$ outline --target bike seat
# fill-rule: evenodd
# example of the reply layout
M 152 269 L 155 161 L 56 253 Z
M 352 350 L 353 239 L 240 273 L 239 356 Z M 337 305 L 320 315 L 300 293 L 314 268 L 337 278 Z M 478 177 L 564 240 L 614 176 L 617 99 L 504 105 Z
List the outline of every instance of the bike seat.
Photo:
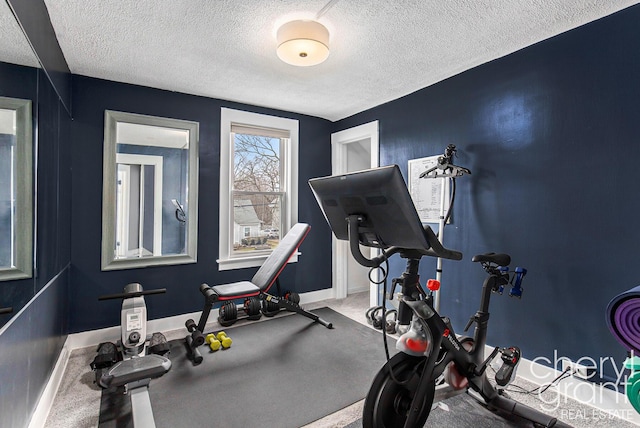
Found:
M 498 253 L 487 253 L 473 256 L 472 262 L 487 262 L 496 264 L 499 266 L 507 266 L 511 263 L 511 258 L 508 254 Z

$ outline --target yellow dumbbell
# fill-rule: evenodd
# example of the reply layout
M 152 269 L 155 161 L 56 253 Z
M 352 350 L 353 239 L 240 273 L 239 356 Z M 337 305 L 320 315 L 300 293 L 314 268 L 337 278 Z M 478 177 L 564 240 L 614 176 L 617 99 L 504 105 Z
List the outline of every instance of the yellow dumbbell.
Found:
M 216 351 L 220 349 L 221 345 L 221 343 L 213 333 L 211 333 L 206 335 L 205 339 L 205 343 L 208 344 L 212 351 Z
M 232 339 L 223 331 L 219 331 L 221 332 L 218 332 L 216 337 L 220 342 L 223 348 L 227 349 L 228 348 L 232 345 Z
M 221 347 L 226 349 L 230 347 L 232 343 L 232 340 L 225 332 L 221 331 L 216 334 L 215 336 L 212 332 L 205 337 L 205 341 L 209 346 L 212 351 L 217 351 Z

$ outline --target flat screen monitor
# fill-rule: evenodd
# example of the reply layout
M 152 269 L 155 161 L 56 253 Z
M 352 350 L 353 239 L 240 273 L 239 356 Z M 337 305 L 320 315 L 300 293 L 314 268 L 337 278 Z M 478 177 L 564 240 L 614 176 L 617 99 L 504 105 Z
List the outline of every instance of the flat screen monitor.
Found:
M 407 249 L 427 250 L 431 247 L 427 233 L 423 227 L 398 166 L 392 165 L 346 174 L 312 179 L 308 182 L 336 238 L 342 240 L 349 240 L 347 218 L 352 215 L 359 215 L 362 219 L 359 225 L 359 239 L 361 244 L 372 247 L 383 248 L 394 246 Z

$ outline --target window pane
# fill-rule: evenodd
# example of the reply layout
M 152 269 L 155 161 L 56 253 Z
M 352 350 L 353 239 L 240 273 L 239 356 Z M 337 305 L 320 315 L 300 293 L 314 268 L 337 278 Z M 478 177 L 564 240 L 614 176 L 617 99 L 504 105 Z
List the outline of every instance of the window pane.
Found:
M 279 241 L 282 234 L 286 233 L 290 225 L 297 223 L 298 157 L 298 121 L 237 110 L 221 108 L 220 147 L 220 232 L 218 265 L 221 271 L 260 265 Z M 238 222 L 246 221 L 246 218 L 257 218 L 259 225 L 241 226 Z M 245 228 L 249 228 L 247 236 L 237 236 L 246 232 Z
M 282 195 L 269 193 L 234 192 L 233 227 L 233 246 L 232 251 L 233 255 L 245 255 L 251 252 L 260 252 L 269 251 L 276 247 L 280 241 L 282 202 Z
M 234 138 L 234 171 L 233 190 L 265 192 L 275 192 L 282 191 L 281 186 L 282 181 L 281 172 L 280 139 L 270 137 L 235 133 Z

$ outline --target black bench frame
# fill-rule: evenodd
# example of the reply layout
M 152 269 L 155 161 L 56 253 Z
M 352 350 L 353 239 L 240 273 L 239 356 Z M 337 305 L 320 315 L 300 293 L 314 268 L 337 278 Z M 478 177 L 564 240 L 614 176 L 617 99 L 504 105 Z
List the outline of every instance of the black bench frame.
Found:
M 190 359 L 196 364 L 202 363 L 202 357 L 197 348 L 205 342 L 204 332 L 209 316 L 214 304 L 224 302 L 255 297 L 281 309 L 292 311 L 300 314 L 331 329 L 333 325 L 314 314 L 301 308 L 298 304 L 287 299 L 267 293 L 271 287 L 278 282 L 278 278 L 290 259 L 297 251 L 302 242 L 308 234 L 311 227 L 304 223 L 296 223 L 282 239 L 279 244 L 268 257 L 250 281 L 242 281 L 233 283 L 218 285 L 211 287 L 205 283 L 200 286 L 200 291 L 203 295 L 205 300 L 204 307 L 197 326 L 193 320 L 187 320 L 186 327 L 190 333 L 185 339 L 188 347 Z

